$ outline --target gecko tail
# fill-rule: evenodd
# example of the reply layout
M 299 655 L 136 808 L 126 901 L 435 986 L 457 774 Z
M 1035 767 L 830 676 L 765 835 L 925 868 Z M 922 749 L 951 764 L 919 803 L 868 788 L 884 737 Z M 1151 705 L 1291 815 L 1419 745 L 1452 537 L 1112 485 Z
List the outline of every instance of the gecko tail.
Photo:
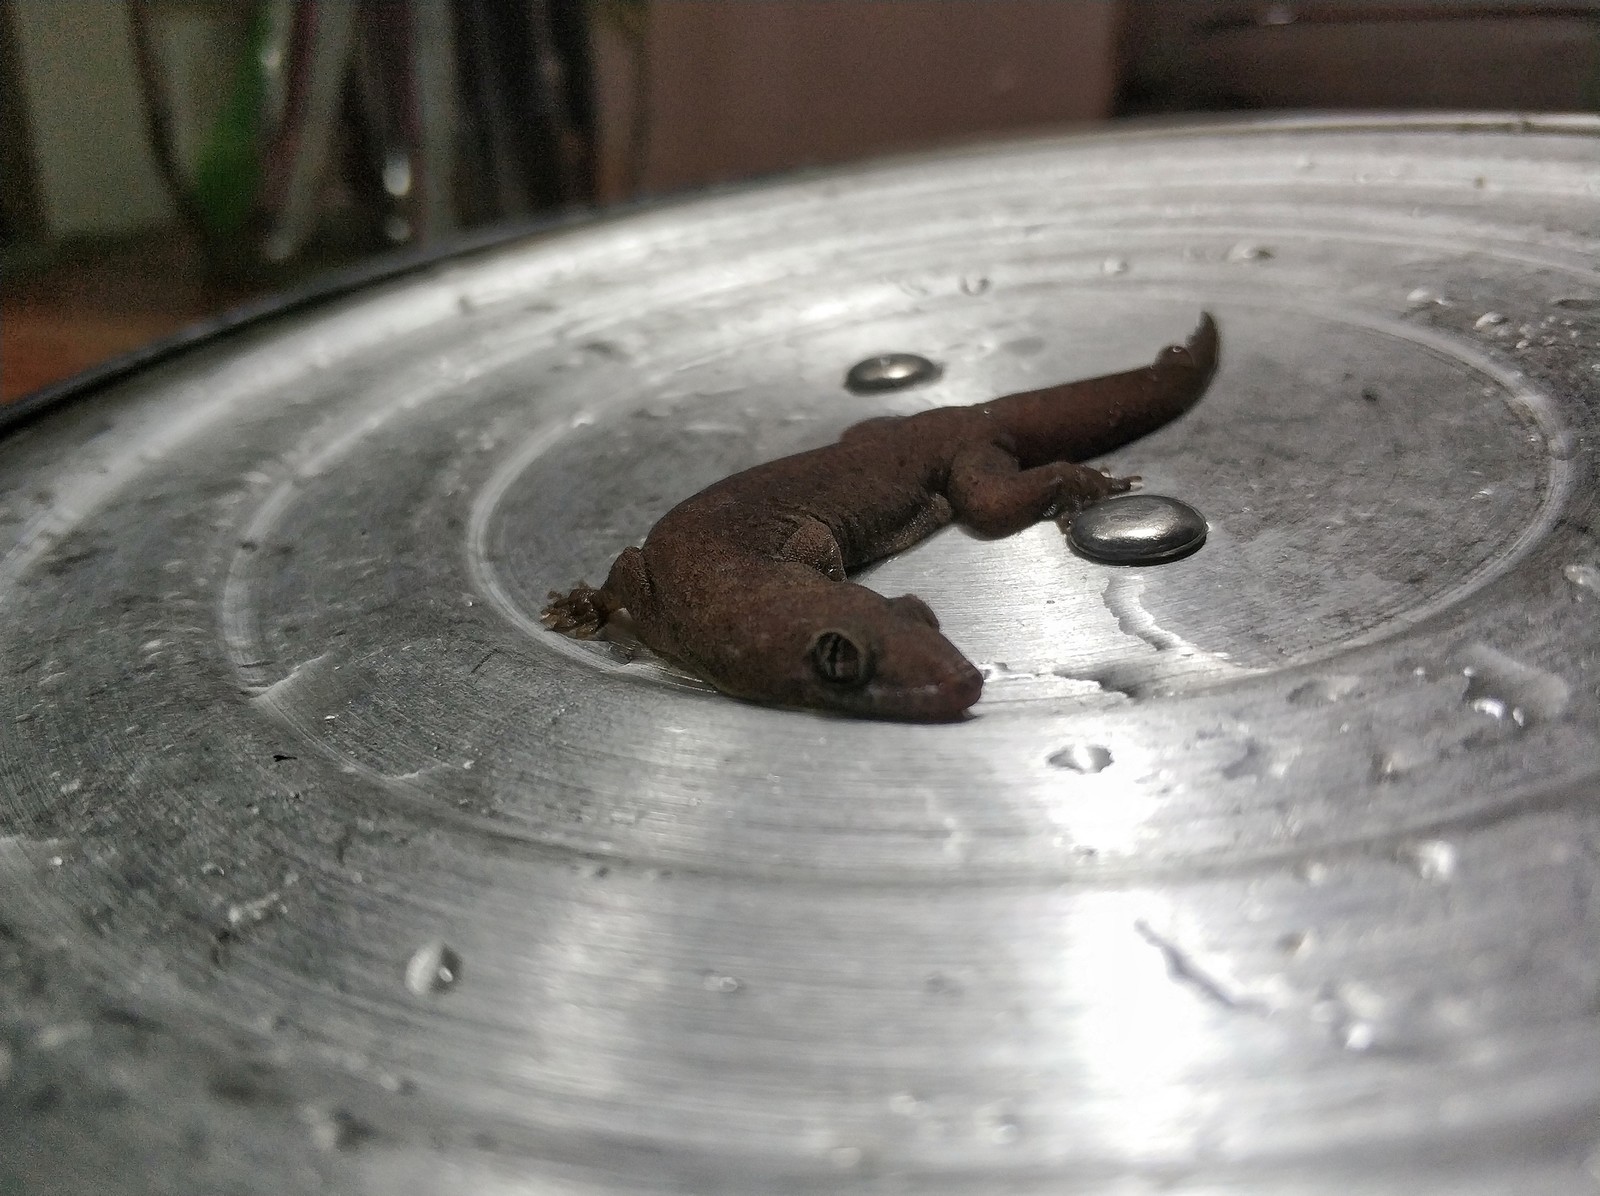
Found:
M 553 589 L 548 594 L 549 602 L 541 614 L 541 621 L 555 632 L 579 639 L 591 639 L 598 635 L 610 616 L 610 606 L 605 601 L 601 591 L 581 582 L 565 595 Z
M 1024 467 L 1057 460 L 1081 461 L 1104 454 L 1149 433 L 1180 417 L 1198 402 L 1214 377 L 1218 364 L 1220 338 L 1216 322 L 1209 312 L 1202 313 L 1199 323 L 1185 343 L 1164 348 L 1149 366 L 1001 398 L 983 406 L 1009 431 Z

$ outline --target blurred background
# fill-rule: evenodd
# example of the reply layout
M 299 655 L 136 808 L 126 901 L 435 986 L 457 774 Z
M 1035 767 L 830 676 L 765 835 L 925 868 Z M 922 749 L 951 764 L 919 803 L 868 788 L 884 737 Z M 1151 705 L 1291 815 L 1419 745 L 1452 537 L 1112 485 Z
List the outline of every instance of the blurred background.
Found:
M 1586 111 L 1600 110 L 1600 3 L 1372 0 L 588 0 L 0 0 L 0 398 L 11 399 L 220 311 L 395 252 L 421 252 L 565 213 L 879 154 L 1133 118 L 1205 112 L 1320 109 Z

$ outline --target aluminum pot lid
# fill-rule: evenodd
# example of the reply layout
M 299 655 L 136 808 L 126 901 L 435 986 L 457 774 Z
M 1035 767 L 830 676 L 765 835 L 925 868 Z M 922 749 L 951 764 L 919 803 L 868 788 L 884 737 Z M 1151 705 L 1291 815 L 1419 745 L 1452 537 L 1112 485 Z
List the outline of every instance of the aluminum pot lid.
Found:
M 487 1192 L 1589 1192 L 1600 1190 L 1600 701 L 1600 555 L 1594 449 L 1600 402 L 1600 121 L 1574 117 L 1231 122 L 1008 143 L 803 177 L 482 249 L 210 338 L 35 413 L 0 440 L 0 1095 L 11 1132 L 0 1171 L 44 1191 L 69 1171 L 81 1190 Z M 1073 553 L 1051 523 L 999 541 L 948 530 L 863 575 L 876 590 L 921 595 L 988 680 L 972 719 L 945 727 L 853 721 L 735 703 L 631 643 L 565 641 L 538 625 L 547 590 L 594 580 L 673 503 L 736 469 L 828 441 L 850 423 L 1132 367 L 1186 333 L 1204 308 L 1222 327 L 1222 369 L 1193 413 L 1103 462 L 1203 515 L 1204 547 L 1170 564 L 1113 567 Z

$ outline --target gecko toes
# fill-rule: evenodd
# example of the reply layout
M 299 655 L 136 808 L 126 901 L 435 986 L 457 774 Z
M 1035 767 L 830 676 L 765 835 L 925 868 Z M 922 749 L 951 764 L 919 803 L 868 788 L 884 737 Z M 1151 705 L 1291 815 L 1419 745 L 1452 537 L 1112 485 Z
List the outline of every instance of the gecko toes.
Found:
M 550 601 L 541 614 L 541 621 L 554 631 L 574 638 L 587 639 L 597 635 L 605 621 L 605 613 L 595 601 L 598 591 L 581 583 L 565 595 L 553 590 L 548 593 Z

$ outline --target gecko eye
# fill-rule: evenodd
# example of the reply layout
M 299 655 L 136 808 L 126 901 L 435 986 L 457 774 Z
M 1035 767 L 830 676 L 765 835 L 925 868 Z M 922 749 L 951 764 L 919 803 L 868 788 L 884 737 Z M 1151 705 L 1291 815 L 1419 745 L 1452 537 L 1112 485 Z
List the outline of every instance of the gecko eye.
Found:
M 844 633 L 830 630 L 821 632 L 813 642 L 810 651 L 811 660 L 819 676 L 831 683 L 842 686 L 858 687 L 867 683 L 872 673 L 872 659 L 870 654 Z

